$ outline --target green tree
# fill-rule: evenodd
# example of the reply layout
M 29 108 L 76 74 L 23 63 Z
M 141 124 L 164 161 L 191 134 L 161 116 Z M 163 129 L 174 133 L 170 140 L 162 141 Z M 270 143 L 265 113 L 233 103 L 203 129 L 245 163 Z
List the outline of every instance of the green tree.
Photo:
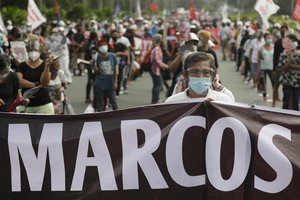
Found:
M 4 21 L 11 20 L 13 24 L 18 26 L 26 23 L 27 17 L 27 13 L 26 11 L 21 9 L 17 7 L 11 6 L 7 7 L 5 7 L 1 9 L 1 13 Z
M 83 18 L 82 19 L 86 18 L 89 12 L 90 12 L 87 6 L 87 5 L 80 3 L 76 3 L 78 4 L 73 5 L 72 10 L 67 13 L 67 18 L 71 20 L 75 20 L 79 18 Z

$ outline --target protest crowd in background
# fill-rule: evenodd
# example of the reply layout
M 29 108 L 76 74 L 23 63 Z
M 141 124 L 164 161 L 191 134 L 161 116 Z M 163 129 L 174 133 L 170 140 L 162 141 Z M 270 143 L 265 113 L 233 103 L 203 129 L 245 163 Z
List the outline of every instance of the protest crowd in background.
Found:
M 273 91 L 269 91 L 275 107 L 277 101 L 283 101 L 283 108 L 299 110 L 300 86 L 300 56 L 298 31 L 293 29 L 286 23 L 270 23 L 266 29 L 266 24 L 260 24 L 250 19 L 233 21 L 228 18 L 214 17 L 203 15 L 193 20 L 190 16 L 176 15 L 165 18 L 160 16 L 127 16 L 110 21 L 106 20 L 100 21 L 96 19 L 72 21 L 64 20 L 55 20 L 42 22 L 36 28 L 29 22 L 21 27 L 16 26 L 8 19 L 4 19 L 5 27 L 1 27 L 1 34 L 0 39 L 1 45 L 0 52 L 8 56 L 7 66 L 11 72 L 4 66 L 0 68 L 0 100 L 1 111 L 8 112 L 9 105 L 15 104 L 13 111 L 32 113 L 55 114 L 72 114 L 72 99 L 68 99 L 67 92 L 68 85 L 73 83 L 75 76 L 87 76 L 86 91 L 82 95 L 82 102 L 91 103 L 95 112 L 105 111 L 111 105 L 114 111 L 118 109 L 118 96 L 123 95 L 130 95 L 130 86 L 128 82 L 137 80 L 146 73 L 150 73 L 153 82 L 152 97 L 148 102 L 154 104 L 160 102 L 159 93 L 164 87 L 167 97 L 183 91 L 190 86 L 189 81 L 184 74 L 184 63 L 189 54 L 196 51 L 205 52 L 214 63 L 214 72 L 215 76 L 210 86 L 212 90 L 223 92 L 234 102 L 233 92 L 221 84 L 222 77 L 217 76 L 220 59 L 233 61 L 235 69 L 242 75 L 243 79 L 239 84 L 251 84 L 262 96 L 262 101 L 267 101 L 266 80 L 268 76 L 272 85 Z M 283 97 L 278 96 L 278 88 L 281 83 L 283 90 Z M 15 47 L 16 42 L 23 42 L 25 49 L 21 47 Z M 216 51 L 222 51 L 222 57 L 217 57 Z M 12 92 L 14 96 L 6 97 L 8 90 Z M 21 98 L 27 90 L 28 99 Z M 5 58 L 0 57 L 1 64 L 6 62 Z M 16 73 L 19 81 L 15 80 Z

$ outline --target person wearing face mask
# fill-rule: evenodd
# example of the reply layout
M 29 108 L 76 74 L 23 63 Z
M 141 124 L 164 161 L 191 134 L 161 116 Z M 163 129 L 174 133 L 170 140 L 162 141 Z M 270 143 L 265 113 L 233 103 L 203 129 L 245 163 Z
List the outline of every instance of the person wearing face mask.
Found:
M 120 35 L 122 34 L 116 30 L 113 30 L 111 34 L 112 43 L 111 43 L 114 48 L 113 48 L 118 60 L 119 73 L 118 78 L 118 86 L 116 90 L 116 94 L 118 97 L 120 93 L 121 94 L 127 89 L 126 74 L 126 70 L 131 62 L 130 49 L 130 43 L 128 39 L 125 37 Z M 123 86 L 123 91 L 121 91 L 122 89 Z
M 272 106 L 275 107 L 276 103 L 277 100 L 281 100 L 281 98 L 279 98 L 279 94 L 278 89 L 280 85 L 279 77 L 280 77 L 278 73 L 277 72 L 279 61 L 280 55 L 284 50 L 283 43 L 283 39 L 285 36 L 285 35 L 289 28 L 287 25 L 282 25 L 280 28 L 279 35 L 279 39 L 274 43 L 274 47 L 273 64 L 273 77 L 274 81 L 273 96 L 273 101 Z
M 256 38 L 251 41 L 250 45 L 249 60 L 251 64 L 250 65 L 250 78 L 254 79 L 253 80 L 253 88 L 256 88 L 257 80 L 257 70 L 258 56 L 258 52 L 262 47 L 265 43 L 263 36 L 263 34 L 261 31 L 257 31 L 256 36 Z
M 211 35 L 211 33 L 205 30 L 202 30 L 198 32 L 197 35 L 199 39 L 199 41 L 197 47 L 198 47 L 197 50 L 200 51 L 211 54 L 214 58 L 216 70 L 218 69 L 219 65 L 218 66 L 218 61 L 217 56 L 214 50 L 210 47 L 209 43 Z
M 259 50 L 258 55 L 258 62 L 257 71 L 258 73 L 262 73 L 264 78 L 263 100 L 266 101 L 267 101 L 266 83 L 268 82 L 266 80 L 267 74 L 270 79 L 272 85 L 272 89 L 274 87 L 274 83 L 272 74 L 273 68 L 273 58 L 274 50 L 272 36 L 270 33 L 266 33 L 264 36 L 265 41 L 265 45 Z
M 100 112 L 105 111 L 105 101 L 108 97 L 113 110 L 118 110 L 118 106 L 116 101 L 116 97 L 115 90 L 117 89 L 118 79 L 118 64 L 116 56 L 114 53 L 108 52 L 108 45 L 106 40 L 102 39 L 97 43 L 98 49 L 98 53 L 92 63 L 94 67 L 95 71 L 95 82 L 94 86 L 95 98 L 95 102 L 96 112 Z
M 291 109 L 299 111 L 300 86 L 300 53 L 297 49 L 299 45 L 299 39 L 293 34 L 289 34 L 284 38 L 285 42 L 286 43 L 284 52 L 280 54 L 280 56 L 278 66 L 278 71 L 282 72 L 282 82 L 283 88 L 282 86 L 283 94 L 283 104 L 282 108 L 285 109 Z M 290 100 L 292 100 L 292 104 L 291 102 Z
M 199 38 L 198 37 L 195 33 L 189 33 L 189 36 L 187 40 L 184 44 L 179 47 L 179 50 L 174 60 L 169 64 L 169 68 L 171 72 L 174 72 L 171 86 L 170 87 L 167 92 L 166 96 L 168 97 L 172 95 L 174 91 L 174 89 L 177 83 L 177 79 L 180 75 L 181 74 L 183 69 L 182 54 L 183 53 L 181 49 L 185 47 L 186 46 L 190 46 L 192 47 L 192 51 L 196 51 L 198 47 Z
M 7 112 L 7 109 L 20 94 L 20 84 L 19 80 L 17 76 L 14 72 L 11 71 L 10 66 L 10 62 L 9 57 L 5 54 L 0 54 L 0 112 Z
M 184 91 L 176 94 L 168 98 L 165 102 L 170 102 L 187 100 L 193 98 L 203 98 L 211 100 L 231 102 L 234 102 L 234 98 L 231 98 L 227 95 L 221 92 L 212 89 L 212 84 L 215 79 L 216 74 L 215 71 L 216 69 L 213 61 L 209 55 L 203 52 L 194 52 L 188 55 L 184 62 L 184 72 L 183 70 L 184 75 L 188 81 L 188 88 Z
M 97 45 L 98 39 L 97 32 L 95 31 L 91 31 L 86 47 L 85 52 L 85 59 L 90 61 L 91 59 L 92 61 L 93 57 L 97 50 Z M 92 86 L 94 82 L 94 78 L 95 78 L 93 73 L 92 72 L 92 66 L 90 65 L 89 64 L 87 68 L 88 72 L 86 88 L 86 97 L 85 101 L 86 103 L 90 103 L 91 101 L 90 95 L 91 93 Z
M 47 87 L 51 78 L 51 73 L 50 68 L 51 64 L 48 59 L 44 62 L 40 57 L 41 54 L 40 49 L 40 45 L 39 40 L 32 39 L 27 42 L 27 47 L 28 55 L 29 59 L 19 64 L 16 71 L 20 81 L 23 93 L 29 89 L 34 87 L 41 86 L 39 90 L 34 97 L 30 98 L 30 101 L 25 111 L 26 113 L 47 114 L 54 114 L 54 108 L 52 103 L 48 92 Z

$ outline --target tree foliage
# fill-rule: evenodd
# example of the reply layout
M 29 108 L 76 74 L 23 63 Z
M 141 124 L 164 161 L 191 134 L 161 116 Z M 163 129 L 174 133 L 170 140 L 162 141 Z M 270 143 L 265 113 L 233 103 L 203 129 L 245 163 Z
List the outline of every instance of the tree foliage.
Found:
M 114 7 L 117 0 L 57 0 L 60 8 L 60 14 L 63 20 L 75 20 L 79 18 L 89 19 L 90 18 L 107 19 L 111 19 Z M 0 5 L 4 20 L 11 19 L 16 24 L 22 24 L 26 19 L 26 12 L 28 0 L 16 1 L 18 0 L 9 0 L 5 1 L 0 1 Z M 153 14 L 149 9 L 149 3 L 155 3 L 160 9 L 160 13 L 164 8 L 171 9 L 175 9 L 179 7 L 189 8 L 190 4 L 190 0 L 140 0 L 141 6 L 144 13 Z M 203 8 L 210 11 L 211 14 L 220 15 L 219 9 L 220 5 L 220 0 L 193 0 L 198 11 Z M 55 8 L 55 0 L 35 0 L 35 1 L 42 12 L 47 18 L 49 20 L 56 17 Z M 233 7 L 237 8 L 243 13 L 253 12 L 253 8 L 256 0 L 227 0 L 228 4 Z M 286 1 L 280 0 L 275 0 L 273 1 L 281 7 L 277 14 L 283 15 L 282 14 L 291 16 L 296 0 L 290 0 Z M 121 7 L 121 16 L 128 15 L 134 15 L 136 8 L 136 0 L 119 0 Z
M 1 13 L 4 20 L 4 21 L 8 20 L 8 19 L 12 21 L 13 24 L 17 25 L 21 25 L 25 23 L 26 23 L 27 17 L 27 13 L 26 11 L 21 9 L 17 7 L 11 6 L 7 7 L 5 7 L 1 9 Z

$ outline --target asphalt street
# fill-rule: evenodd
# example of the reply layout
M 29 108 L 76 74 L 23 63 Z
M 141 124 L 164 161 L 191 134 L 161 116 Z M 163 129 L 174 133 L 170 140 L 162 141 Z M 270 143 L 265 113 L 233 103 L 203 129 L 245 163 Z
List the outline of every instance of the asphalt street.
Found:
M 235 62 L 229 61 L 222 61 L 220 54 L 218 51 L 219 65 L 218 73 L 220 77 L 222 84 L 233 92 L 236 102 L 243 103 L 251 105 L 258 105 L 272 107 L 272 92 L 271 85 L 269 79 L 267 82 L 268 101 L 264 102 L 262 97 L 256 90 L 252 88 L 251 84 L 245 84 L 243 81 L 243 76 L 240 75 L 240 72 L 236 72 Z M 124 109 L 138 106 L 149 105 L 151 101 L 151 97 L 152 81 L 149 73 L 145 72 L 143 77 L 139 77 L 134 81 L 129 82 L 128 87 L 128 94 L 120 95 L 117 101 L 120 109 Z M 86 108 L 89 104 L 85 103 L 85 91 L 87 80 L 87 76 L 74 76 L 72 84 L 67 86 L 67 95 L 69 98 L 71 103 L 75 110 L 76 114 L 80 114 L 84 112 Z M 160 96 L 160 100 L 162 103 L 165 99 L 165 94 L 166 90 L 165 87 L 163 92 L 162 90 Z M 277 102 L 275 106 L 279 108 L 282 106 L 282 102 Z M 282 97 L 281 90 L 280 86 L 279 91 Z

